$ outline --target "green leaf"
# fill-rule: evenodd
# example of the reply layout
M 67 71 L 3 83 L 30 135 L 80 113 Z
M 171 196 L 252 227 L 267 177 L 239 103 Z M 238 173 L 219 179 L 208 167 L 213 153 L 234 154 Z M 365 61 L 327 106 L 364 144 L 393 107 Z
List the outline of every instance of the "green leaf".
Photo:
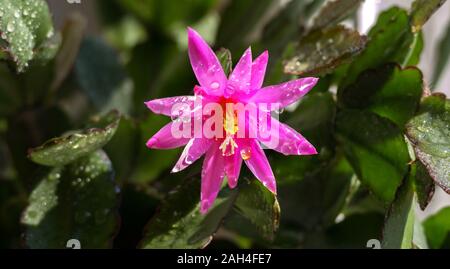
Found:
M 419 205 L 422 210 L 425 210 L 427 206 L 430 202 L 434 194 L 435 190 L 435 184 L 433 180 L 430 176 L 424 165 L 420 161 L 416 161 L 411 165 L 411 169 L 410 176 L 413 182 L 415 191 Z
M 450 57 L 450 22 L 449 22 L 443 35 L 439 43 L 437 50 L 438 51 L 437 62 L 434 68 L 433 83 L 435 85 L 437 85 L 447 65 L 448 61 Z
M 323 229 L 334 223 L 337 216 L 341 211 L 345 203 L 346 198 L 349 192 L 352 177 L 354 173 L 348 162 L 341 156 L 337 156 L 327 164 L 321 166 L 317 172 L 305 176 L 302 181 L 285 184 L 278 186 L 278 198 L 283 209 L 283 214 L 281 223 L 295 223 L 307 231 L 315 231 Z
M 232 207 L 237 195 L 236 190 L 228 190 L 227 187 L 219 193 L 219 195 L 207 214 L 201 214 L 199 210 L 200 206 L 200 177 L 194 177 L 189 179 L 183 184 L 170 193 L 156 214 L 147 225 L 144 233 L 144 237 L 140 244 L 140 248 L 175 248 L 180 249 L 203 248 L 211 241 L 214 234 L 224 218 Z
M 450 194 L 450 104 L 450 100 L 446 100 L 445 96 L 435 95 L 429 97 L 422 102 L 420 114 L 413 118 L 406 126 L 408 137 L 413 145 L 416 156 L 424 165 L 435 182 L 446 192 Z
M 387 64 L 373 70 L 368 70 L 362 73 L 354 83 L 343 90 L 339 91 L 339 99 L 341 104 L 347 108 L 362 109 L 367 109 L 381 116 L 389 119 L 396 123 L 401 129 L 405 124 L 415 113 L 419 105 L 420 99 L 422 95 L 423 81 L 423 77 L 420 70 L 412 67 L 404 69 L 395 64 Z
M 53 36 L 53 27 L 51 18 L 46 1 L 40 0 L 0 0 L 0 32 L 2 32 L 1 39 L 4 41 L 1 49 L 6 51 L 10 59 L 16 63 L 18 71 L 22 71 L 27 67 L 29 62 L 33 59 L 35 53 L 34 49 L 38 48 L 49 38 Z
M 101 39 L 91 38 L 87 38 L 82 43 L 75 64 L 75 71 L 78 82 L 84 91 L 96 107 L 102 112 L 108 111 L 112 109 L 118 109 L 122 114 L 127 114 L 131 108 L 133 83 L 127 77 L 126 73 L 119 60 L 118 54 Z
M 366 38 L 362 36 L 356 31 L 348 29 L 343 26 L 338 26 L 331 28 L 313 32 L 302 38 L 296 50 L 295 56 L 287 61 L 284 67 L 285 73 L 305 76 L 326 74 L 332 72 L 335 68 L 349 60 L 364 49 L 366 42 Z
M 80 159 L 73 163 L 63 167 L 53 167 L 46 173 L 30 195 L 29 204 L 22 216 L 22 223 L 26 228 L 24 239 L 26 245 L 31 248 L 66 248 L 67 241 L 71 239 L 79 240 L 82 248 L 106 248 L 111 247 L 112 240 L 118 227 L 118 220 L 117 209 L 119 200 L 118 195 L 119 190 L 114 180 L 111 163 L 106 155 L 101 150 Z
M 399 189 L 395 199 L 391 205 L 386 216 L 383 232 L 382 248 L 391 249 L 411 249 L 413 246 L 413 240 L 415 219 L 414 208 L 414 192 L 412 182 L 407 179 Z
M 422 26 L 424 25 L 437 9 L 438 9 L 444 4 L 446 0 L 415 0 L 412 5 L 411 10 L 411 22 L 413 30 L 413 32 L 417 32 L 421 30 Z
M 113 137 L 120 120 L 119 114 L 114 110 L 102 118 L 97 120 L 94 125 L 89 128 L 82 131 L 75 131 L 68 135 L 52 139 L 48 141 L 41 146 L 34 148 L 29 151 L 29 158 L 34 162 L 42 165 L 51 166 L 59 166 L 67 164 L 81 157 L 85 156 L 102 147 Z
M 375 25 L 369 32 L 367 45 L 364 51 L 356 57 L 349 67 L 341 87 L 344 87 L 355 81 L 359 74 L 367 69 L 374 68 L 386 63 L 391 62 L 403 63 L 409 52 L 409 50 L 403 48 L 409 48 L 414 39 L 410 37 L 414 36 L 410 31 L 408 15 L 406 11 L 397 7 L 393 7 L 380 14 Z
M 445 248 L 449 248 L 448 240 L 450 233 L 450 207 L 445 207 L 435 214 L 429 217 L 425 220 L 423 224 L 428 243 L 430 247 L 434 249 Z
M 404 47 L 400 48 L 402 50 L 408 51 L 408 53 L 405 58 L 402 64 L 403 67 L 408 66 L 414 66 L 419 64 L 424 46 L 424 40 L 422 31 L 419 32 L 412 35 L 408 34 L 408 37 L 404 43 Z M 409 40 L 412 39 L 412 41 Z
M 401 183 L 408 170 L 407 164 L 409 161 L 408 149 L 401 132 L 392 122 L 369 111 L 348 110 L 344 110 L 339 113 L 336 121 L 337 136 L 341 144 L 348 159 L 359 178 L 378 198 L 387 203 L 393 201 L 398 187 Z
M 363 1 L 361 0 L 338 0 L 336 1 L 331 1 L 326 4 L 319 12 L 314 20 L 313 24 L 312 29 L 321 29 L 326 27 L 333 26 L 345 19 L 354 13 L 359 7 Z
M 236 210 L 243 216 L 250 220 L 257 228 L 264 238 L 269 240 L 273 240 L 276 232 L 278 229 L 280 218 L 280 207 L 276 196 L 265 187 L 257 180 L 252 180 L 251 182 L 247 182 L 239 186 L 239 194 L 236 200 L 235 205 Z
M 232 61 L 231 52 L 227 49 L 222 48 L 216 52 L 217 56 L 226 75 L 227 76 L 231 73 L 232 69 Z

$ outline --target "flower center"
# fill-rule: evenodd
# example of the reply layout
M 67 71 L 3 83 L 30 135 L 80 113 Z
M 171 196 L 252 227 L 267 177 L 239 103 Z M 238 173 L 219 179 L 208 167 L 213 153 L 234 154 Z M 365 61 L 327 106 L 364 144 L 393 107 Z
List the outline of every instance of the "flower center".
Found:
M 225 156 L 229 156 L 234 155 L 235 151 L 235 148 L 238 148 L 238 146 L 232 137 L 237 133 L 238 129 L 238 119 L 237 114 L 233 107 L 233 103 L 226 103 L 225 106 L 225 116 L 223 120 L 223 126 L 225 133 L 226 137 L 222 143 L 219 148 L 220 149 L 222 150 L 222 155 Z

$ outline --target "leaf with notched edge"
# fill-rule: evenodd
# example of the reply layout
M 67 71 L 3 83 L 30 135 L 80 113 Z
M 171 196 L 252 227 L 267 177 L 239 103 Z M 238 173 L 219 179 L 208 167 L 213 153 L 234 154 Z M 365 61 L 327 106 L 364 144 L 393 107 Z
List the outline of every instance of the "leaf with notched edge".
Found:
M 351 110 L 350 109 L 339 112 L 336 121 L 337 138 L 343 147 L 346 156 L 358 177 L 377 197 L 386 203 L 389 203 L 394 200 L 396 191 L 408 171 L 407 165 L 410 160 L 406 144 L 401 131 L 394 123 L 369 111 Z
M 114 173 L 110 162 L 104 151 L 97 151 L 87 156 L 82 158 L 66 166 L 50 168 L 32 192 L 29 199 L 29 204 L 22 216 L 22 223 L 25 227 L 24 240 L 27 247 L 38 249 L 49 248 L 66 248 L 67 241 L 71 239 L 79 240 L 82 248 L 111 248 L 112 239 L 118 228 L 118 215 L 117 210 L 119 201 L 118 196 L 119 189 L 114 180 Z
M 51 139 L 42 145 L 29 151 L 29 158 L 34 162 L 42 165 L 51 166 L 59 166 L 67 164 L 96 150 L 104 146 L 114 135 L 120 120 L 119 112 L 113 111 L 94 123 L 94 126 L 83 131 L 74 132 L 69 135 Z
M 326 74 L 331 72 L 337 67 L 347 61 L 352 57 L 356 55 L 365 47 L 366 41 L 366 37 L 361 35 L 356 31 L 348 29 L 343 26 L 337 26 L 332 28 L 313 32 L 302 38 L 296 49 L 295 56 L 287 60 L 284 66 L 284 72 L 290 74 L 305 76 Z
M 366 109 L 391 120 L 402 128 L 409 119 L 413 116 L 417 109 L 422 95 L 423 83 L 423 77 L 421 72 L 418 68 L 411 67 L 403 69 L 399 66 L 395 64 L 387 64 L 378 68 L 365 71 L 358 78 L 355 83 L 344 89 L 339 92 L 339 102 L 347 108 Z
M 433 179 L 445 192 L 450 193 L 450 105 L 450 101 L 443 96 L 437 95 L 432 95 L 424 100 L 421 105 L 421 109 L 418 115 L 411 120 L 406 126 L 408 139 L 412 142 L 416 157 L 426 168 Z
M 144 237 L 140 244 L 140 248 L 150 249 L 155 248 L 171 249 L 174 248 L 178 249 L 181 248 L 185 249 L 202 248 L 208 245 L 223 219 L 228 213 L 232 207 L 237 195 L 237 190 L 229 190 L 227 186 L 220 192 L 215 202 L 209 210 L 207 214 L 200 214 L 200 177 L 194 177 L 189 179 L 180 186 L 170 193 L 157 212 L 147 225 L 144 233 Z

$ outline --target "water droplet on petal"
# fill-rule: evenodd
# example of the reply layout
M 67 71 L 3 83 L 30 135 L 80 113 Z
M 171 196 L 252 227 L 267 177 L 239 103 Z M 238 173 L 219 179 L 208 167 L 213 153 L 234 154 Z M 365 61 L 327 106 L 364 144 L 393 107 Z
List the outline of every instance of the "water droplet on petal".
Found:
M 251 149 L 248 147 L 243 148 L 240 152 L 241 158 L 245 161 L 251 158 Z

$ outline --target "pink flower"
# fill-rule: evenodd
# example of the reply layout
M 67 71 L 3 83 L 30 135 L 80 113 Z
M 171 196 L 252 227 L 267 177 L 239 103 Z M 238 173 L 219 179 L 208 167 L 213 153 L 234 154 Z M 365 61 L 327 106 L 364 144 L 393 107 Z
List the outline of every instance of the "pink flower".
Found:
M 176 121 L 167 124 L 146 143 L 149 148 L 162 149 L 167 149 L 185 146 L 183 153 L 173 169 L 174 173 L 185 168 L 205 154 L 201 176 L 201 212 L 206 213 L 216 198 L 226 175 L 230 189 L 236 187 L 243 161 L 259 181 L 276 195 L 276 184 L 274 174 L 260 144 L 286 155 L 308 155 L 317 154 L 316 148 L 300 134 L 293 129 L 270 116 L 271 111 L 285 107 L 297 101 L 312 89 L 317 82 L 317 78 L 303 78 L 276 85 L 262 88 L 263 81 L 268 61 L 268 52 L 266 51 L 253 61 L 250 48 L 246 50 L 228 78 L 226 76 L 216 56 L 213 51 L 197 32 L 189 27 L 188 32 L 188 41 L 189 57 L 193 70 L 200 85 L 194 88 L 195 96 L 182 96 L 159 99 L 145 102 L 149 109 L 155 113 L 174 117 L 174 105 L 181 105 L 188 109 L 188 120 L 200 120 L 202 125 L 212 115 L 196 114 L 202 107 L 208 104 L 216 104 L 226 110 L 225 115 L 213 115 L 220 118 L 219 131 L 215 130 L 216 136 L 211 137 L 195 129 L 189 131 L 189 137 L 174 135 Z M 245 114 L 242 110 L 234 109 L 225 109 L 228 104 L 239 104 L 255 108 L 258 116 Z M 250 132 L 258 130 L 258 136 L 251 136 Z

